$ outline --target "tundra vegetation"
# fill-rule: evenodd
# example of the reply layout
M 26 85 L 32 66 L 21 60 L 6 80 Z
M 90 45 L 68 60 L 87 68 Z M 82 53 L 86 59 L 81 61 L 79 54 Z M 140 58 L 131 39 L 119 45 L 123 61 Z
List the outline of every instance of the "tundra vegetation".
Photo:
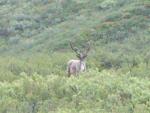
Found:
M 0 0 L 0 113 L 150 113 L 150 29 L 150 0 Z M 90 40 L 91 44 L 91 49 L 86 60 L 87 60 L 87 71 L 83 73 L 78 77 L 71 76 L 69 79 L 66 72 L 67 61 L 76 57 L 70 48 L 69 43 L 70 40 L 74 40 L 78 48 L 85 48 L 82 44 Z

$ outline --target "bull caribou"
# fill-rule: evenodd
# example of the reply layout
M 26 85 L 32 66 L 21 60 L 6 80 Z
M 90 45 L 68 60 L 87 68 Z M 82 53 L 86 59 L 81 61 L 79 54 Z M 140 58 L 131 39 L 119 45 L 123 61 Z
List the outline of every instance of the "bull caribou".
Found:
M 67 66 L 68 77 L 70 77 L 72 75 L 77 75 L 81 72 L 87 71 L 86 70 L 86 64 L 85 60 L 90 49 L 90 44 L 89 42 L 84 51 L 79 50 L 78 48 L 73 46 L 72 42 L 70 40 L 70 45 L 71 49 L 75 52 L 78 59 L 72 59 L 68 61 Z

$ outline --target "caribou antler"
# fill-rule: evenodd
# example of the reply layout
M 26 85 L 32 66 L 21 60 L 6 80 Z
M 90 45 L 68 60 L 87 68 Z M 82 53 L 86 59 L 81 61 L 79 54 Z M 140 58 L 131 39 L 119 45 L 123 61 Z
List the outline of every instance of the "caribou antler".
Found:
M 70 45 L 72 50 L 77 54 L 77 57 L 80 57 L 80 52 L 78 48 L 77 47 L 73 47 L 73 45 L 71 41 L 70 40 Z
M 84 57 L 87 57 L 87 55 L 90 50 L 90 41 L 89 43 L 88 41 L 87 46 L 84 53 Z

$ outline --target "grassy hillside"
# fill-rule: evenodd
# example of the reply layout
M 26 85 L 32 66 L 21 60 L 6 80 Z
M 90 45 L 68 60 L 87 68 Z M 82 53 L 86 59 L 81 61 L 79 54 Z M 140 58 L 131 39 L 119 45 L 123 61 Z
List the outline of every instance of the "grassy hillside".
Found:
M 20 1 L 16 0 L 1 0 L 0 4 L 1 6 L 0 13 L 1 17 L 0 20 L 1 52 L 22 53 L 22 51 L 41 52 L 46 52 L 55 51 L 61 49 L 68 49 L 68 40 L 75 38 L 75 41 L 79 44 L 87 40 L 97 41 L 94 45 L 107 47 L 114 44 L 114 42 L 117 43 L 127 44 L 129 40 L 133 41 L 136 39 L 143 39 L 148 37 L 149 29 L 149 0 L 125 0 L 127 1 L 121 0 L 86 0 L 78 1 L 72 0 L 24 0 Z
M 0 0 L 0 113 L 84 113 L 150 113 L 150 68 L 149 64 L 150 56 L 150 0 Z M 68 43 L 72 39 L 77 47 L 81 48 L 84 47 L 86 41 L 91 41 L 91 50 L 87 59 L 87 65 L 88 69 L 86 73 L 82 73 L 79 77 L 73 77 L 68 79 L 66 75 L 66 62 L 72 58 L 76 58 L 74 53 L 71 50 Z

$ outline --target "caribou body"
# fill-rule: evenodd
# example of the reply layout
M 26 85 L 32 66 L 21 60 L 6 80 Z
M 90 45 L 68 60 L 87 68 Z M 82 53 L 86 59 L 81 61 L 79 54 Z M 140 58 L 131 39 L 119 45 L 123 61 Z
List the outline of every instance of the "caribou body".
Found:
M 72 44 L 70 41 L 70 45 L 73 51 L 75 52 L 78 59 L 74 60 L 74 59 L 68 61 L 67 66 L 68 77 L 70 77 L 72 75 L 77 75 L 81 72 L 86 71 L 86 64 L 85 60 L 87 56 L 88 51 L 89 53 L 90 47 L 89 45 L 84 52 L 79 51 L 79 49 L 75 47 L 74 48 Z

